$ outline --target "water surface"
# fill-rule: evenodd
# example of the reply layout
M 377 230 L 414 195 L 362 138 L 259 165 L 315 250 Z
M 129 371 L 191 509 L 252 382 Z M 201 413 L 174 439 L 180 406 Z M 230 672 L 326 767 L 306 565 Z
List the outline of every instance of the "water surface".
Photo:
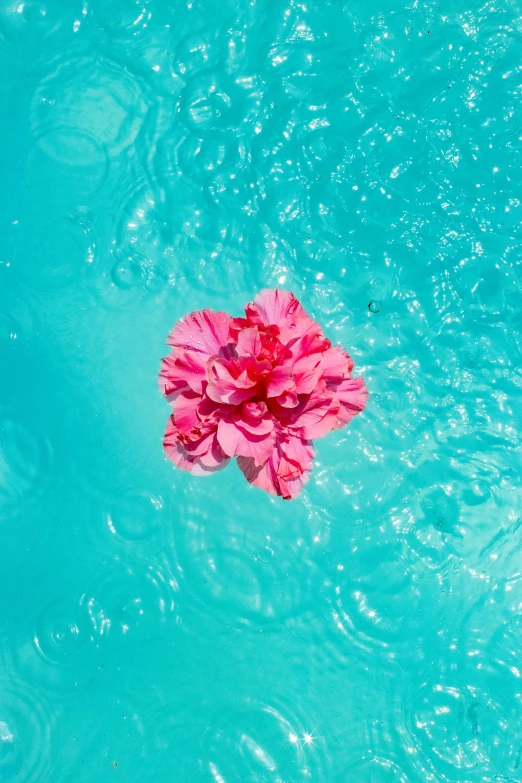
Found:
M 465 783 L 522 781 L 520 507 L 521 367 L 520 166 L 520 4 L 511 0 L 277 1 L 52 0 L 48 3 L 3 1 L 0 10 L 0 153 L 0 780 L 4 783 L 153 783 Z M 237 314 L 262 286 L 292 289 L 330 337 L 348 349 L 368 382 L 371 402 L 350 427 L 319 442 L 315 471 L 301 499 L 286 504 L 248 485 L 235 465 L 208 479 L 193 479 L 164 460 L 161 441 L 168 410 L 155 385 L 169 327 L 189 310 L 209 307 Z

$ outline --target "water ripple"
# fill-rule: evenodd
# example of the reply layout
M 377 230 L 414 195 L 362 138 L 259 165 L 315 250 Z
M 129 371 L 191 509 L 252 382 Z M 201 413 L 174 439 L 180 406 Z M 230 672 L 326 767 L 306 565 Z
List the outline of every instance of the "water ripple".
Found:
M 99 150 L 107 150 L 110 155 L 116 155 L 133 142 L 139 131 L 145 110 L 145 105 L 139 84 L 130 73 L 114 62 L 101 58 L 96 59 L 83 57 L 63 62 L 41 82 L 32 100 L 31 113 L 31 125 L 33 133 L 46 153 L 59 161 L 70 161 L 71 149 L 59 141 L 67 134 L 68 138 L 78 135 L 85 140 L 85 152 L 89 152 L 88 139 L 92 139 L 92 153 L 96 156 Z M 82 91 L 79 97 L 74 85 L 82 82 Z
M 202 760 L 202 772 L 217 781 L 224 780 L 269 780 L 275 783 L 294 783 L 307 780 L 328 781 L 328 757 L 324 738 L 315 733 L 311 728 L 284 710 L 280 711 L 271 705 L 256 705 L 247 703 L 242 710 L 228 714 L 207 732 L 204 741 L 204 754 Z
M 20 281 L 25 288 L 43 293 L 53 293 L 79 285 L 92 268 L 94 261 L 94 254 L 85 232 L 71 224 L 64 226 L 61 220 L 48 223 L 38 233 L 27 234 L 25 240 L 20 243 L 15 258 L 15 270 Z M 27 253 L 38 258 L 38 266 L 29 270 L 22 259 L 27 257 Z
M 426 568 L 421 575 L 419 562 L 413 563 L 405 546 L 394 545 L 391 540 L 376 542 L 371 537 L 361 537 L 343 551 L 338 550 L 337 564 L 326 580 L 330 621 L 329 635 L 336 635 L 335 645 L 348 648 L 352 642 L 366 650 L 392 658 L 396 657 L 400 649 L 402 659 L 423 657 L 423 650 L 410 643 L 411 638 L 433 634 L 442 623 L 451 590 L 439 572 L 430 573 Z M 366 567 L 371 552 L 372 570 Z
M 5 780 L 21 780 L 28 783 L 34 783 L 52 777 L 52 755 L 53 749 L 52 732 L 57 710 L 51 703 L 43 698 L 38 688 L 14 677 L 0 679 L 0 773 Z
M 22 499 L 28 500 L 36 498 L 42 491 L 48 481 L 52 462 L 52 448 L 46 435 L 36 425 L 32 426 L 21 422 L 17 419 L 2 415 L 0 419 L 0 497 L 2 501 L 2 515 L 10 513 L 16 513 Z
M 409 783 L 409 779 L 397 763 L 385 757 L 377 755 L 370 755 L 370 756 L 349 766 L 337 780 L 336 778 L 337 783 L 346 783 L 351 780 L 357 780 L 366 781 L 373 783 Z
M 320 0 L 268 2 L 129 0 L 5 0 L 0 9 L 1 108 L 8 121 L 1 124 L 0 235 L 0 598 L 0 777 L 1 781 L 165 780 L 252 783 L 312 781 L 506 783 L 522 780 L 519 724 L 522 627 L 520 427 L 522 341 L 520 333 L 520 14 L 513 0 L 470 3 Z M 188 311 L 206 307 L 238 313 L 264 287 L 292 288 L 332 341 L 347 347 L 371 390 L 367 409 L 350 427 L 318 442 L 314 472 L 300 500 L 285 505 L 247 485 L 235 466 L 205 480 L 173 470 L 163 457 L 161 441 L 167 410 L 157 393 L 156 376 L 169 328 Z
M 59 45 L 73 29 L 76 22 L 79 27 L 84 15 L 81 2 L 77 0 L 67 0 L 63 3 L 59 0 L 51 0 L 45 4 L 31 0 L 24 2 L 10 0 L 2 4 L 0 11 L 0 30 L 7 41 L 12 45 L 34 49 L 53 48 Z
M 80 603 L 83 611 L 89 619 L 92 633 L 98 639 L 111 635 L 130 635 L 142 626 L 149 627 L 156 624 L 166 623 L 168 616 L 176 612 L 178 586 L 175 576 L 163 565 L 147 561 L 143 563 L 112 565 L 107 564 L 98 577 L 92 580 L 92 585 L 82 597 Z
M 311 556 L 318 527 L 317 523 L 305 513 L 297 513 L 287 534 L 291 538 L 283 548 L 278 541 L 279 516 L 276 504 L 267 509 L 267 513 L 245 525 L 241 505 L 228 496 L 223 496 L 222 502 L 214 495 L 212 487 L 202 487 L 195 503 L 191 489 L 187 491 L 183 508 L 182 526 L 175 536 L 176 551 L 185 586 L 200 611 L 224 618 L 230 625 L 277 624 L 303 613 L 311 601 L 318 573 Z M 202 499 L 208 491 L 208 501 Z
M 107 516 L 107 522 L 110 532 L 128 541 L 152 540 L 157 534 L 162 524 L 162 514 L 164 507 L 164 502 L 162 498 L 151 494 L 145 491 L 139 491 L 135 489 L 129 489 L 120 493 Z

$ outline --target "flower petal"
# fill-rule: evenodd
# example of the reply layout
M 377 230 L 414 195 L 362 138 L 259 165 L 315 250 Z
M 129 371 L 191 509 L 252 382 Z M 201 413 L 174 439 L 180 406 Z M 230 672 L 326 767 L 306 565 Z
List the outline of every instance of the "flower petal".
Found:
M 188 349 L 201 354 L 207 358 L 219 353 L 221 349 L 231 343 L 230 330 L 233 319 L 226 312 L 215 312 L 206 308 L 205 310 L 193 312 L 177 322 L 168 338 L 167 343 L 173 346 Z
M 174 377 L 183 378 L 188 386 L 196 393 L 202 394 L 204 385 L 206 381 L 206 367 L 207 359 L 201 354 L 195 353 L 191 351 L 181 350 L 175 359 L 175 363 Z
M 176 366 L 176 359 L 179 353 L 175 351 L 162 360 L 158 381 L 160 392 L 168 398 L 182 390 L 188 388 L 187 383 L 183 375 Z
M 173 413 L 175 424 L 178 429 L 181 433 L 186 434 L 201 426 L 200 420 L 197 414 L 197 410 L 200 403 L 203 399 L 201 395 L 190 390 L 179 393 L 173 405 Z
M 310 440 L 305 439 L 295 436 L 289 434 L 281 444 L 281 449 L 287 461 L 292 463 L 300 467 L 301 471 L 303 471 L 311 466 L 315 454 L 315 450 Z M 290 475 L 287 471 L 286 476 Z
M 242 428 L 240 421 L 237 421 L 237 416 L 233 415 L 219 421 L 217 436 L 219 444 L 227 456 L 240 456 L 252 458 L 257 466 L 264 464 L 267 460 L 272 452 L 274 445 L 276 436 L 274 431 L 260 434 L 255 434 Z
M 311 475 L 314 451 L 311 443 L 300 438 L 290 435 L 283 441 L 277 442 L 270 456 L 264 465 L 258 467 L 253 459 L 244 457 L 238 457 L 238 465 L 249 482 L 263 489 L 271 494 L 281 496 L 285 499 L 292 499 L 298 496 Z
M 237 352 L 239 356 L 243 356 L 258 357 L 260 354 L 263 348 L 261 336 L 257 328 L 246 328 L 239 332 L 237 340 Z
M 294 295 L 290 292 L 277 289 L 265 289 L 255 296 L 253 303 L 250 306 L 250 311 L 257 311 L 263 322 L 266 326 L 278 323 L 289 315 L 296 317 L 294 318 L 308 317 L 306 313 Z
M 298 405 L 299 401 L 298 395 L 295 390 L 285 392 L 275 398 L 275 402 L 280 406 L 286 408 L 294 408 Z
M 279 496 L 282 494 L 279 486 L 279 482 L 272 458 L 269 458 L 263 466 L 256 466 L 254 459 L 245 457 L 238 457 L 237 462 L 238 466 L 245 476 L 248 482 L 271 494 Z
M 281 365 L 275 367 L 269 374 L 266 379 L 266 394 L 267 398 L 276 397 L 288 391 L 295 391 L 295 384 L 290 365 Z
M 164 437 L 163 443 L 166 456 L 179 468 L 191 472 L 195 475 L 206 475 L 226 467 L 229 461 L 217 442 L 215 431 L 204 436 L 205 445 L 203 449 L 199 443 L 200 454 L 190 454 L 180 440 L 180 434 L 174 422 L 174 416 L 171 416 L 168 421 Z
M 337 427 L 338 415 L 341 407 L 339 401 L 334 397 L 332 397 L 328 408 L 325 414 L 317 421 L 303 426 L 300 432 L 303 438 L 312 440 L 321 438 Z
M 255 395 L 257 381 L 249 377 L 247 373 L 240 372 L 240 368 L 236 367 L 232 361 L 223 360 L 218 358 L 210 362 L 207 367 L 207 373 L 208 385 L 206 388 L 206 393 L 210 398 L 216 402 L 221 402 L 226 404 L 237 405 Z
M 216 355 L 229 356 L 232 340 L 230 333 L 232 318 L 224 312 L 214 312 L 210 310 L 192 312 L 175 325 L 167 341 L 171 345 L 176 349 L 175 356 L 175 377 L 182 379 L 196 392 L 202 393 L 204 384 L 206 380 L 206 366 L 209 358 Z
M 333 346 L 323 353 L 321 359 L 321 374 L 323 379 L 328 383 L 336 383 L 349 378 L 354 365 L 353 361 L 347 352 L 339 346 Z
M 233 420 L 240 425 L 242 429 L 255 435 L 266 435 L 273 431 L 274 427 L 274 420 L 267 407 L 264 402 L 246 402 L 227 419 Z
M 340 408 L 337 417 L 337 427 L 342 428 L 356 415 L 364 410 L 368 399 L 368 392 L 363 377 L 361 377 L 345 380 L 335 388 L 335 397 L 339 400 Z

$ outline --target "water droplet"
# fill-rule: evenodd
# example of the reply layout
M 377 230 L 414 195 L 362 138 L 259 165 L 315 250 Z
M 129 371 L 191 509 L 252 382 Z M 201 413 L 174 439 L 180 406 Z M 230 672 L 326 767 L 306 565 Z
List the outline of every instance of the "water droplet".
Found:
M 72 224 L 77 226 L 88 232 L 92 226 L 94 217 L 92 211 L 87 208 L 83 206 L 79 206 L 75 211 L 69 214 L 69 218 Z
M 255 557 L 255 561 L 262 563 L 267 563 L 274 557 L 274 552 L 272 548 L 268 546 L 259 549 Z
M 370 301 L 368 305 L 368 309 L 373 313 L 377 313 L 381 310 L 382 306 L 382 305 L 381 301 L 373 300 L 371 301 Z
M 435 524 L 438 529 L 442 529 L 444 526 L 445 521 L 443 517 L 439 516 L 438 518 L 437 516 L 436 522 Z
M 292 330 L 295 330 L 296 326 L 295 324 L 290 324 L 289 328 Z

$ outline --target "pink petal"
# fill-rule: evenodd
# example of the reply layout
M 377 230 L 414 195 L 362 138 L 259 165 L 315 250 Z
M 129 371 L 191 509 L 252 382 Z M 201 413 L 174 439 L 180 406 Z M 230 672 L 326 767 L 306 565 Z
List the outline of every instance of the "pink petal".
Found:
M 279 487 L 279 482 L 276 471 L 273 464 L 273 461 L 270 457 L 265 464 L 261 466 L 256 466 L 254 459 L 245 457 L 238 457 L 237 462 L 238 466 L 245 476 L 248 482 L 271 494 L 280 496 L 282 494 Z
M 289 343 L 287 347 L 294 358 L 294 363 L 298 363 L 302 359 L 309 359 L 314 361 L 319 361 L 324 353 L 331 348 L 331 342 L 320 333 L 312 329 L 308 329 L 306 332 L 296 339 Z
M 288 391 L 276 397 L 275 401 L 279 406 L 287 408 L 293 408 L 298 405 L 299 401 L 296 391 Z
M 170 345 L 191 350 L 201 354 L 207 358 L 219 353 L 222 348 L 231 342 L 230 329 L 233 319 L 226 312 L 215 312 L 206 308 L 205 310 L 193 312 L 182 319 L 175 325 L 167 341 Z
M 239 333 L 237 341 L 237 352 L 239 356 L 245 356 L 258 357 L 263 348 L 261 337 L 257 328 L 246 328 Z
M 353 361 L 347 352 L 339 346 L 335 346 L 330 348 L 322 354 L 321 363 L 321 368 L 322 378 L 328 383 L 335 383 L 340 382 L 345 379 L 349 378 L 354 365 Z
M 228 457 L 219 444 L 217 437 L 217 427 L 211 431 L 204 433 L 198 441 L 183 444 L 189 456 L 194 456 L 198 458 L 200 464 L 207 469 L 216 469 L 220 467 L 222 462 L 228 461 Z
M 309 480 L 311 473 L 311 468 L 304 471 L 290 480 L 280 478 L 279 481 L 280 493 L 285 500 L 289 500 L 294 499 L 300 495 L 303 488 Z
M 202 393 L 204 384 L 206 380 L 206 366 L 209 358 L 218 354 L 225 356 L 230 353 L 232 339 L 230 335 L 231 317 L 225 313 L 221 312 L 216 313 L 210 310 L 205 310 L 200 312 L 194 312 L 184 318 L 175 325 L 167 341 L 171 345 L 176 349 L 174 359 L 175 368 L 173 377 L 183 379 L 194 392 Z
M 208 441 L 207 450 L 203 450 L 201 456 L 189 454 L 180 441 L 180 434 L 174 422 L 174 418 L 172 415 L 168 421 L 163 443 L 166 456 L 179 468 L 191 472 L 195 475 L 206 475 L 226 467 L 229 461 L 217 443 L 215 436 L 215 432 L 212 437 L 206 436 Z
M 301 467 L 302 471 L 310 467 L 315 455 L 315 450 L 312 445 L 311 441 L 298 437 L 289 434 L 287 438 L 281 442 L 281 449 L 287 460 Z
M 276 367 L 271 371 L 266 380 L 266 394 L 267 398 L 276 397 L 286 392 L 295 390 L 295 384 L 290 366 L 281 365 Z
M 335 396 L 339 401 L 340 405 L 340 409 L 337 415 L 337 427 L 342 428 L 356 415 L 365 409 L 368 398 L 368 392 L 363 377 L 361 377 L 345 380 L 335 388 Z
M 292 356 L 291 363 L 297 394 L 310 394 L 316 386 L 321 376 L 321 363 L 324 352 L 330 347 L 330 342 L 313 330 L 308 330 L 304 335 L 288 343 L 287 347 Z
M 263 326 L 265 325 L 261 316 L 256 306 L 251 303 L 248 303 L 245 308 L 246 319 L 236 319 L 236 322 L 245 322 L 245 325 L 254 326 Z
M 302 437 L 310 440 L 322 438 L 323 437 L 337 427 L 338 417 L 341 406 L 338 400 L 334 398 L 332 398 L 330 405 L 325 415 L 320 420 L 302 427 L 300 431 Z
M 274 420 L 267 407 L 264 402 L 246 402 L 237 410 L 228 416 L 228 420 L 236 422 L 242 429 L 255 435 L 266 435 L 274 430 Z
M 225 453 L 230 456 L 240 456 L 253 458 L 257 467 L 266 462 L 272 452 L 275 441 L 275 432 L 264 433 L 257 435 L 242 428 L 241 423 L 233 416 L 226 419 L 222 419 L 219 423 L 217 436 L 219 444 Z
M 205 392 L 198 407 L 198 415 L 202 422 L 205 424 L 217 423 L 221 417 L 234 410 L 233 406 L 228 405 L 218 402 L 216 402 L 208 397 Z
M 295 428 L 302 428 L 309 427 L 318 423 L 328 414 L 333 398 L 333 394 L 325 390 L 318 389 L 311 394 L 302 401 L 297 408 L 290 411 L 291 417 L 288 421 L 288 426 Z
M 320 361 L 319 360 L 315 366 L 312 365 L 300 372 L 297 372 L 294 368 L 293 375 L 295 382 L 295 390 L 297 394 L 310 394 L 317 385 L 321 377 Z
M 183 378 L 186 383 L 193 391 L 199 394 L 203 394 L 203 388 L 206 381 L 206 366 L 207 360 L 203 355 L 189 351 L 181 350 L 175 361 L 175 369 L 176 377 Z
M 268 409 L 266 403 L 262 402 L 258 402 L 253 401 L 242 404 L 242 415 L 255 420 L 260 420 L 267 415 Z
M 255 460 L 243 457 L 238 457 L 238 465 L 249 482 L 272 494 L 281 496 L 285 499 L 297 498 L 310 476 L 314 453 L 311 443 L 294 436 L 289 436 L 285 441 L 276 443 L 272 453 L 264 465 L 256 467 Z
M 255 395 L 257 381 L 249 378 L 246 373 L 236 374 L 238 370 L 231 361 L 216 359 L 208 363 L 207 374 L 208 384 L 206 388 L 206 393 L 210 398 L 216 402 L 221 402 L 226 404 L 237 405 Z
M 322 337 L 322 331 L 320 326 L 314 321 L 306 315 L 302 317 L 289 316 L 279 322 L 279 339 L 283 345 L 291 345 L 295 340 L 309 332 Z
M 187 382 L 176 366 L 177 352 L 173 352 L 162 360 L 158 381 L 160 392 L 168 398 L 180 391 L 187 388 Z
M 304 317 L 308 318 L 306 313 L 295 296 L 291 293 L 286 291 L 275 289 L 264 289 L 254 298 L 253 305 L 249 305 L 251 313 L 256 310 L 265 325 L 277 324 L 291 314 L 296 318 Z
M 201 426 L 201 422 L 197 414 L 197 410 L 200 403 L 203 399 L 201 395 L 190 390 L 182 392 L 178 395 L 173 405 L 173 412 L 175 424 L 178 429 L 181 433 L 188 434 L 193 430 Z

